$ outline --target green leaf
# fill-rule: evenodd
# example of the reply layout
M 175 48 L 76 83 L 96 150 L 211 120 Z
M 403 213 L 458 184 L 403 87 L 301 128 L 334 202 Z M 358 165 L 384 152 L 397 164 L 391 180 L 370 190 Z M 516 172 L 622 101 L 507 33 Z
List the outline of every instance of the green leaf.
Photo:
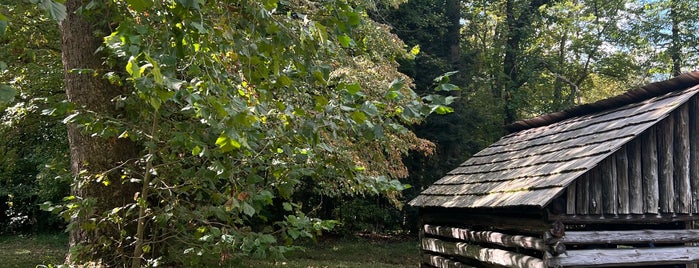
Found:
M 49 14 L 49 17 L 56 21 L 60 23 L 66 16 L 67 15 L 66 11 L 66 7 L 62 4 L 56 2 L 52 0 L 41 0 L 40 4 L 39 2 L 39 7 L 44 10 Z
M 276 0 L 264 0 L 263 3 L 265 8 L 269 10 L 273 10 L 277 8 L 278 1 Z
M 235 149 L 240 149 L 242 145 L 239 141 L 229 138 L 227 135 L 223 134 L 222 135 L 218 137 L 215 144 L 219 146 L 219 147 L 223 152 L 227 152 L 231 151 Z
M 360 24 L 361 20 L 361 18 L 358 12 L 355 12 L 351 11 L 346 13 L 348 23 L 353 26 L 356 26 Z
M 420 45 L 418 44 L 419 45 L 415 45 L 412 49 L 411 47 L 410 53 L 411 55 L 416 56 L 420 53 Z
M 361 90 L 361 86 L 358 84 L 348 84 L 350 85 L 345 85 L 345 87 L 349 94 L 353 95 L 357 95 L 360 91 Z
M 360 111 L 355 111 L 351 113 L 350 117 L 356 122 L 360 124 L 365 122 L 367 118 L 366 114 Z
M 348 36 L 344 34 L 337 37 L 339 42 L 340 42 L 341 46 L 346 47 L 346 48 L 354 45 L 354 41 Z
M 451 113 L 454 111 L 453 108 L 447 106 L 439 105 L 438 105 L 433 108 L 433 112 L 434 112 L 441 115 Z
M 0 85 L 0 103 L 8 103 L 13 101 L 15 96 L 17 92 L 15 89 L 7 85 L 1 84 Z
M 440 83 L 447 83 L 451 80 L 449 78 L 450 76 L 455 74 L 459 72 L 457 71 L 452 71 L 450 72 L 444 73 L 443 75 L 439 76 L 433 80 L 435 81 L 433 82 Z
M 246 202 L 242 204 L 242 206 L 244 214 L 246 214 L 248 216 L 253 216 L 255 214 L 255 210 L 251 205 Z
M 200 155 L 201 151 L 202 153 L 202 148 L 198 146 L 195 146 L 192 150 L 192 155 Z
M 457 91 L 461 89 L 457 86 L 449 83 L 441 83 L 443 84 L 439 84 L 435 89 L 437 91 Z
M 160 70 L 159 64 L 147 54 L 144 53 L 145 55 L 146 60 L 152 65 L 153 69 L 151 72 L 155 81 L 157 85 L 163 85 L 164 81 L 164 80 L 163 76 Z
M 130 57 L 126 66 L 126 70 L 132 77 L 133 78 L 139 78 L 141 75 L 140 68 L 139 66 L 136 58 L 132 56 L 133 57 Z
M 404 84 L 405 86 L 405 81 L 402 79 L 396 79 L 391 83 L 390 88 L 390 90 L 394 91 L 398 91 L 403 88 Z
M 145 10 L 153 6 L 153 2 L 150 0 L 126 0 L 127 4 L 135 11 L 140 12 Z
M 4 36 L 4 34 L 6 30 L 8 24 L 8 20 L 6 16 L 4 16 L 1 12 L 0 14 L 0 37 Z M 4 70 L 4 69 L 0 67 L 0 71 Z

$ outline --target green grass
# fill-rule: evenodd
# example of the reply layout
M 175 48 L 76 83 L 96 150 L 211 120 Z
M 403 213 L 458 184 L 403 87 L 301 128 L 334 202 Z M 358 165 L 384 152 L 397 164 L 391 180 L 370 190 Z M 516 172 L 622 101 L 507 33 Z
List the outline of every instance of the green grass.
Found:
M 68 239 L 66 234 L 37 234 L 33 235 L 0 236 L 0 267 L 14 268 L 35 267 L 39 265 L 62 263 L 67 252 L 67 241 Z
M 274 261 L 249 261 L 247 267 L 276 267 L 299 268 L 322 268 L 326 267 L 331 268 L 358 267 L 381 268 L 418 267 L 419 261 L 419 251 L 418 244 L 416 239 L 377 239 L 352 238 L 348 239 L 336 239 L 328 240 L 312 245 L 306 245 L 305 251 L 292 253 L 286 260 Z
M 317 243 L 304 245 L 307 249 L 291 253 L 286 260 L 250 260 L 244 261 L 244 267 L 273 267 L 296 268 L 334 268 L 355 267 L 384 268 L 417 267 L 418 263 L 418 247 L 417 240 L 413 238 L 358 238 L 325 238 Z M 38 265 L 57 264 L 62 263 L 67 250 L 67 234 L 40 234 L 24 236 L 0 236 L 0 267 L 5 268 L 28 267 L 34 267 Z

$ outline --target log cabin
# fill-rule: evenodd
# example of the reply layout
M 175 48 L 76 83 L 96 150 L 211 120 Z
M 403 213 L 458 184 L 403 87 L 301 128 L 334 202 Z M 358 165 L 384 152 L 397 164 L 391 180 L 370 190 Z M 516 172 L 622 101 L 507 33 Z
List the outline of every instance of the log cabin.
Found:
M 615 97 L 508 125 L 509 134 L 476 154 L 426 189 L 408 204 L 419 208 L 420 220 L 421 267 L 695 267 L 699 260 L 699 230 L 694 230 L 693 225 L 699 216 L 699 72 L 691 72 L 669 80 L 650 84 Z

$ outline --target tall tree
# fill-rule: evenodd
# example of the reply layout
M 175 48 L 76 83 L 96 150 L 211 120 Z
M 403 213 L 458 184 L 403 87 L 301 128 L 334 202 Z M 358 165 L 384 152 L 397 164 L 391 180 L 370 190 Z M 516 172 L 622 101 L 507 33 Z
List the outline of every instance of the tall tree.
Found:
M 107 222 L 99 222 L 99 216 L 113 209 L 132 202 L 137 189 L 136 185 L 120 178 L 123 172 L 118 168 L 137 158 L 139 150 L 135 143 L 127 139 L 115 137 L 105 138 L 96 136 L 74 123 L 68 125 L 68 136 L 71 155 L 71 170 L 77 181 L 73 183 L 72 195 L 79 199 L 82 212 L 71 224 L 70 233 L 70 244 L 72 248 L 82 245 L 96 245 L 82 252 L 90 252 L 91 256 L 81 256 L 76 259 L 107 260 L 115 253 L 110 244 L 119 241 L 119 230 Z M 125 93 L 125 89 L 108 81 L 102 76 L 112 70 L 105 61 L 107 55 L 102 48 L 103 38 L 99 36 L 111 32 L 109 22 L 113 21 L 113 13 L 107 10 L 103 12 L 80 10 L 84 7 L 85 1 L 79 0 L 69 0 L 65 3 L 67 15 L 60 25 L 62 37 L 62 54 L 65 77 L 65 89 L 68 101 L 75 105 L 75 115 L 92 116 L 104 118 L 119 118 L 124 111 L 119 109 L 115 98 Z M 68 262 L 77 258 L 69 255 Z
M 526 44 L 531 40 L 532 34 L 535 30 L 534 25 L 538 21 L 541 7 L 551 2 L 550 0 L 533 0 L 529 1 L 505 0 L 505 28 L 504 29 L 505 49 L 502 66 L 502 78 L 499 82 L 505 103 L 505 124 L 511 123 L 519 119 L 518 109 L 522 105 L 521 101 L 523 98 L 519 88 L 526 83 L 534 70 L 528 69 L 534 66 L 525 63 Z
M 76 262 L 93 261 L 122 266 L 161 263 L 176 266 L 207 266 L 213 263 L 226 264 L 246 256 L 262 257 L 286 252 L 288 243 L 330 228 L 335 222 L 314 217 L 314 204 L 299 193 L 339 196 L 384 195 L 395 203 L 403 185 L 397 180 L 407 175 L 402 158 L 411 149 L 429 151 L 430 143 L 416 136 L 404 126 L 418 122 L 431 112 L 444 113 L 452 99 L 439 95 L 420 97 L 409 87 L 411 81 L 397 71 L 396 59 L 409 55 L 387 28 L 368 19 L 365 9 L 374 1 L 289 2 L 285 1 L 240 1 L 206 5 L 199 1 L 71 1 L 66 2 L 68 14 L 62 25 L 67 98 L 75 105 L 68 117 L 73 170 L 78 177 L 64 214 L 73 220 L 71 241 L 82 246 L 73 257 Z M 444 78 L 437 89 L 455 90 Z

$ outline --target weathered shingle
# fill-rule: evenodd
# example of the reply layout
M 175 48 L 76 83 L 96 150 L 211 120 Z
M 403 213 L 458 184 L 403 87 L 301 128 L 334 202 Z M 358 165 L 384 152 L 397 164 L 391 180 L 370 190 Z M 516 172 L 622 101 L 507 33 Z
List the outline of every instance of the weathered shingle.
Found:
M 624 145 L 667 116 L 676 108 L 687 101 L 699 91 L 699 73 L 690 73 L 668 81 L 651 84 L 623 95 L 587 105 L 589 109 L 575 108 L 549 116 L 544 116 L 515 124 L 520 131 L 508 135 L 481 151 L 439 180 L 410 202 L 410 205 L 424 207 L 459 207 L 468 208 L 530 206 L 543 207 L 564 190 L 571 183 Z

